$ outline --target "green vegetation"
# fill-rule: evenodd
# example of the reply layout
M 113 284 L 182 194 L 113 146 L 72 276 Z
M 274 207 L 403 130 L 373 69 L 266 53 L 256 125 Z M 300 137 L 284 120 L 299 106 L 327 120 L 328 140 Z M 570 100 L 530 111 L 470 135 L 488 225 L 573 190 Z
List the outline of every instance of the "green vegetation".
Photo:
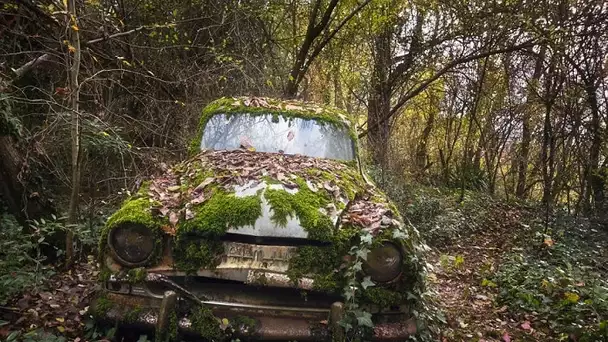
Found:
M 146 269 L 142 267 L 138 267 L 138 268 L 129 269 L 127 273 L 128 278 L 129 282 L 134 283 L 139 283 L 146 279 L 147 274 L 147 270 Z
M 608 337 L 606 318 L 608 314 L 608 272 L 603 266 L 608 262 L 608 241 L 606 233 L 586 217 L 568 215 L 564 207 L 555 209 L 547 226 L 544 221 L 544 207 L 498 200 L 477 192 L 467 191 L 461 203 L 459 192 L 444 188 L 434 188 L 394 181 L 400 186 L 389 188 L 405 216 L 420 228 L 421 233 L 431 245 L 434 270 L 431 274 L 431 291 L 436 291 L 435 302 L 445 313 L 449 319 L 458 322 L 457 328 L 438 325 L 446 337 L 457 340 L 467 340 L 466 336 L 478 334 L 484 338 L 502 339 L 503 335 L 525 341 L 568 340 L 569 336 L 579 341 L 601 341 Z M 365 293 L 365 296 L 378 291 L 378 287 Z M 450 304 L 455 299 L 459 304 Z
M 273 213 L 272 220 L 279 225 L 286 225 L 288 218 L 297 218 L 302 226 L 308 233 L 309 238 L 321 241 L 330 241 L 335 234 L 334 224 L 329 216 L 321 212 L 320 209 L 325 209 L 328 204 L 332 203 L 329 199 L 325 191 L 312 192 L 302 179 L 298 179 L 294 182 L 300 186 L 295 194 L 291 194 L 284 190 L 267 189 L 264 194 L 265 197 L 272 209 Z
M 174 250 L 175 266 L 179 269 L 191 274 L 196 274 L 197 271 L 202 268 L 212 269 L 220 263 L 221 256 L 224 252 L 224 248 L 222 242 L 213 238 L 207 238 L 202 244 L 200 239 L 184 237 L 177 240 Z
M 240 227 L 248 225 L 253 225 L 257 219 L 261 216 L 261 199 L 259 194 L 250 196 L 239 197 L 234 194 L 229 194 L 218 191 L 205 203 L 192 209 L 195 214 L 194 218 L 186 221 L 182 224 L 179 230 L 179 234 L 198 233 L 200 236 L 212 238 L 221 236 L 231 227 Z
M 416 341 L 607 341 L 608 215 L 608 7 L 605 0 L 413 1 L 374 0 L 240 1 L 97 1 L 23 1 L 0 2 L 0 278 L 0 341 L 137 340 L 117 334 L 117 326 L 105 331 L 86 321 L 96 282 L 115 277 L 127 282 L 141 282 L 152 266 L 172 267 L 190 277 L 201 268 L 212 269 L 219 263 L 227 230 L 270 220 L 280 228 L 297 219 L 315 242 L 301 245 L 289 263 L 288 277 L 296 284 L 301 278 L 314 279 L 314 290 L 342 295 L 347 309 L 342 325 L 348 332 L 347 341 L 365 342 L 380 319 L 366 309 L 398 303 L 417 320 Z M 248 127 L 231 127 L 211 139 L 241 142 L 244 147 L 227 151 L 199 151 L 202 131 L 211 116 L 243 115 L 287 124 L 303 121 L 302 130 L 314 123 L 347 131 L 355 142 L 362 140 L 358 158 L 348 162 L 306 158 L 306 152 L 347 148 L 331 136 L 336 130 L 311 131 L 309 145 L 291 127 L 274 133 L 285 137 L 275 151 L 298 151 L 304 155 L 256 153 L 247 147 Z M 154 255 L 145 266 L 134 270 L 113 263 L 106 243 L 112 230 L 134 224 L 151 230 L 156 240 Z M 380 285 L 365 273 L 368 253 L 387 241 L 403 250 L 402 279 Z M 199 329 L 213 336 L 218 325 L 224 339 L 233 324 L 200 312 Z M 375 181 L 394 203 L 357 173 L 357 167 L 373 168 Z M 270 285 L 270 279 L 260 275 L 254 285 Z M 251 327 L 246 319 L 233 323 Z M 139 243 L 134 233 L 128 241 Z
M 196 309 L 195 309 L 190 318 L 192 324 L 192 328 L 199 333 L 202 337 L 211 341 L 219 341 L 223 340 L 224 336 L 224 332 L 220 328 L 221 321 L 213 315 L 212 311 L 208 307 L 200 306 Z
M 53 274 L 52 269 L 42 264 L 46 258 L 42 253 L 41 247 L 45 244 L 49 244 L 44 241 L 47 236 L 42 232 L 35 234 L 23 234 L 23 228 L 15 219 L 11 214 L 0 213 L 0 306 L 4 306 L 15 295 L 27 289 L 40 287 L 46 278 Z M 33 251 L 34 253 L 30 256 L 26 251 Z
M 115 307 L 115 303 L 109 299 L 107 297 L 105 294 L 101 294 L 96 298 L 94 307 L 91 308 L 91 312 L 93 316 L 98 316 L 100 317 L 110 310 Z
M 562 338 L 571 334 L 578 337 L 578 341 L 597 341 L 608 337 L 608 271 L 600 265 L 608 261 L 607 256 L 597 253 L 598 249 L 604 249 L 608 247 L 605 234 L 589 234 L 589 222 L 583 219 L 570 219 L 560 216 L 551 238 L 545 238 L 541 235 L 527 235 L 528 240 L 536 241 L 536 246 L 526 246 L 521 250 L 508 253 L 496 273 L 492 278 L 499 290 L 497 300 L 500 305 L 508 305 L 513 312 L 524 312 L 532 314 L 536 320 L 543 320 L 547 322 L 548 328 Z

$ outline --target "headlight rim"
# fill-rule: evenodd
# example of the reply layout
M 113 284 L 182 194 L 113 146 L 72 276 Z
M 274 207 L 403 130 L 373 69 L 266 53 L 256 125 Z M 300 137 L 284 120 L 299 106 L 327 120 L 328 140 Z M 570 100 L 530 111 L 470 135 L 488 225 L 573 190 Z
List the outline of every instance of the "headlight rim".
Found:
M 384 247 L 388 245 L 392 246 L 399 254 L 400 260 L 398 264 L 399 268 L 398 272 L 394 278 L 385 281 L 381 281 L 374 279 L 372 275 L 365 269 L 372 267 L 368 265 L 367 260 L 363 262 L 363 271 L 366 275 L 371 277 L 371 280 L 378 284 L 382 285 L 386 285 L 394 283 L 400 280 L 404 272 L 403 268 L 404 256 L 404 252 L 402 247 L 397 243 L 393 241 L 384 241 L 380 245 L 376 247 L 371 249 L 368 255 L 372 253 L 374 249 Z
M 144 224 L 135 222 L 123 222 L 112 228 L 109 232 L 107 236 L 106 243 L 110 252 L 111 256 L 122 265 L 128 267 L 139 267 L 148 265 L 154 258 L 159 252 L 160 245 L 158 242 L 158 233 L 154 231 L 154 229 L 149 227 Z M 138 226 L 143 227 L 150 230 L 152 234 L 152 240 L 153 246 L 152 250 L 146 258 L 138 262 L 134 262 L 126 260 L 116 251 L 115 247 L 112 242 L 112 239 L 117 232 L 121 229 L 127 228 L 130 226 Z

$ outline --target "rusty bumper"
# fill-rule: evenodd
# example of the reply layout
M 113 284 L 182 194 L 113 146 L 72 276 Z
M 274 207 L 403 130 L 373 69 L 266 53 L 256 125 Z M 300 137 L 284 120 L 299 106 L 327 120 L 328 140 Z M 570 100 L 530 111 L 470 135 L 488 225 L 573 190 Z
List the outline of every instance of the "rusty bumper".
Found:
M 251 304 L 204 300 L 192 295 L 184 289 L 178 286 L 171 290 L 165 291 L 163 298 L 117 293 L 105 292 L 96 298 L 95 303 L 91 306 L 96 319 L 122 325 L 135 326 L 148 330 L 154 329 L 158 341 L 175 339 L 176 335 L 201 337 L 210 339 L 210 332 L 200 328 L 195 312 L 203 308 L 212 314 L 217 320 L 215 326 L 220 326 L 221 332 L 228 339 L 255 340 L 288 340 L 309 341 L 340 340 L 344 332 L 338 323 L 343 316 L 344 304 L 336 302 L 327 307 L 297 307 Z M 416 332 L 416 325 L 413 319 L 396 323 L 379 323 L 375 325 L 373 340 L 384 341 L 403 341 Z

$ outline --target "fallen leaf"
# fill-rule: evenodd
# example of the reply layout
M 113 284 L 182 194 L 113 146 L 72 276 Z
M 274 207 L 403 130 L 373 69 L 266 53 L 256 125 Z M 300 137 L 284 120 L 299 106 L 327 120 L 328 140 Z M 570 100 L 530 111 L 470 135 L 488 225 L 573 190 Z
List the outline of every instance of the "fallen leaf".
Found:
M 170 222 L 172 226 L 176 226 L 179 220 L 179 218 L 176 212 L 171 212 L 169 216 L 169 222 Z
M 511 338 L 509 334 L 506 332 L 505 332 L 502 337 L 502 341 L 505 342 L 511 342 Z
M 291 129 L 288 133 L 287 137 L 288 141 L 294 140 L 293 139 L 295 135 Z
M 526 321 L 524 322 L 519 326 L 524 330 L 529 330 L 531 329 L 530 322 L 528 321 Z
M 163 225 L 161 228 L 164 232 L 171 236 L 175 236 L 176 235 L 176 231 L 175 228 L 169 225 Z

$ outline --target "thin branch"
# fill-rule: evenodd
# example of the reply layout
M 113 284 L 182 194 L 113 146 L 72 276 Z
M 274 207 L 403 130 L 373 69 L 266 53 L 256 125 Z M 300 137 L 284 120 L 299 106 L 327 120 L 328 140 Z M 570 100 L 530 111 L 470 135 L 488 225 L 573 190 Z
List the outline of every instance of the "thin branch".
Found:
M 359 138 L 366 136 L 369 130 L 375 128 L 390 119 L 410 100 L 419 94 L 427 88 L 434 82 L 445 74 L 451 71 L 451 69 L 461 64 L 488 57 L 494 55 L 515 51 L 536 45 L 531 40 L 524 43 L 501 49 L 489 51 L 488 52 L 472 55 L 454 60 L 445 66 L 432 76 L 424 81 L 417 87 L 400 99 L 390 111 L 389 113 L 380 120 L 373 126 L 359 134 Z

